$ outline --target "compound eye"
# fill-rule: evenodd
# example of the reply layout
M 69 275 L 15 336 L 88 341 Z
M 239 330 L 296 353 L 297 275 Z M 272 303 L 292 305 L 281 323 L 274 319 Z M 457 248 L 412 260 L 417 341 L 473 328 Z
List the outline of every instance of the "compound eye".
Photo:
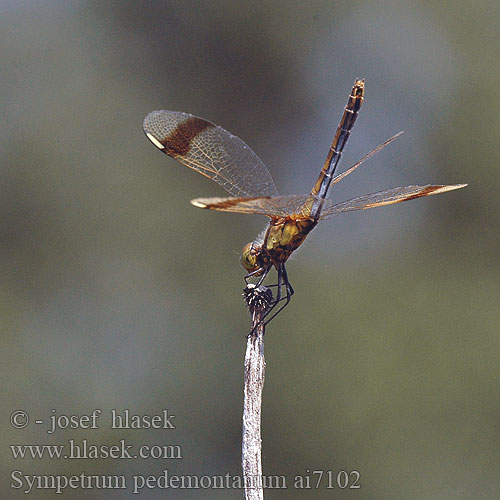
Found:
M 249 272 L 256 271 L 260 267 L 259 262 L 259 257 L 260 251 L 258 246 L 257 246 L 253 242 L 246 244 L 243 248 L 241 258 L 241 265 Z

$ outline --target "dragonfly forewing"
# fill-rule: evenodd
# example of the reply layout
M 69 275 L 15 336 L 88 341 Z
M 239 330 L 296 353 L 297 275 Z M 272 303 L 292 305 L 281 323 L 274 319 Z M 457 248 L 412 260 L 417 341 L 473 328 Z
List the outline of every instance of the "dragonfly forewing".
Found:
M 208 121 L 190 114 L 179 112 L 163 110 L 150 112 L 144 120 L 143 127 L 145 134 L 158 149 L 187 166 L 208 177 L 220 185 L 233 196 L 245 196 L 249 197 L 266 196 L 274 196 L 278 194 L 276 187 L 270 173 L 265 165 L 249 146 L 236 136 Z
M 310 218 L 310 208 L 317 198 L 310 195 L 282 195 L 271 197 L 231 197 L 221 198 L 217 197 L 209 198 L 196 198 L 190 202 L 195 206 L 201 208 L 218 211 L 251 214 L 259 214 L 268 216 L 272 218 L 283 218 L 287 217 L 298 218 Z M 327 199 L 325 200 L 319 200 L 322 204 L 322 208 L 331 208 L 332 204 L 331 200 Z

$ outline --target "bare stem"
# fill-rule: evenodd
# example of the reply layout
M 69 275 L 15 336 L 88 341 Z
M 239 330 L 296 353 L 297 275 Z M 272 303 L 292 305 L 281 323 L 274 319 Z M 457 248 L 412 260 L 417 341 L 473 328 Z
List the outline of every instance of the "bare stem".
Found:
M 244 397 L 243 420 L 242 453 L 242 460 L 245 500 L 263 500 L 263 489 L 261 451 L 262 446 L 261 431 L 261 420 L 262 392 L 264 384 L 265 369 L 264 348 L 264 338 L 265 326 L 262 318 L 269 304 L 270 290 L 263 287 L 247 289 L 244 295 L 252 317 L 251 333 L 247 339 L 247 346 L 244 365 Z

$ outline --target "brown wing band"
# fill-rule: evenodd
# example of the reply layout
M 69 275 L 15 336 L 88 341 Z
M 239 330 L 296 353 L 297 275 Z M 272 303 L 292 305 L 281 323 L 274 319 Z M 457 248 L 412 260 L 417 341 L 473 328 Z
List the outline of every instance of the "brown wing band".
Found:
M 189 151 L 193 140 L 204 130 L 214 126 L 213 124 L 205 120 L 195 117 L 191 117 L 179 124 L 169 135 L 159 140 L 165 148 L 164 152 L 169 155 L 174 157 L 181 156 L 185 156 Z

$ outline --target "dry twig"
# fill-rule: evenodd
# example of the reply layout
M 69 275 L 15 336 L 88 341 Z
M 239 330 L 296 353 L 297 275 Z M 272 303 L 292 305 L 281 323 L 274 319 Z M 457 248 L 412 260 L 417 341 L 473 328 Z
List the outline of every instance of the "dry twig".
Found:
M 263 321 L 263 317 L 272 299 L 272 293 L 268 288 L 262 287 L 257 288 L 253 285 L 249 285 L 245 288 L 244 296 L 252 317 L 251 333 L 247 338 L 247 346 L 244 365 L 244 398 L 242 452 L 242 462 L 245 500 L 263 500 L 263 489 L 261 451 L 262 447 L 261 430 L 261 417 L 262 395 L 265 374 L 264 339 L 265 325 Z

